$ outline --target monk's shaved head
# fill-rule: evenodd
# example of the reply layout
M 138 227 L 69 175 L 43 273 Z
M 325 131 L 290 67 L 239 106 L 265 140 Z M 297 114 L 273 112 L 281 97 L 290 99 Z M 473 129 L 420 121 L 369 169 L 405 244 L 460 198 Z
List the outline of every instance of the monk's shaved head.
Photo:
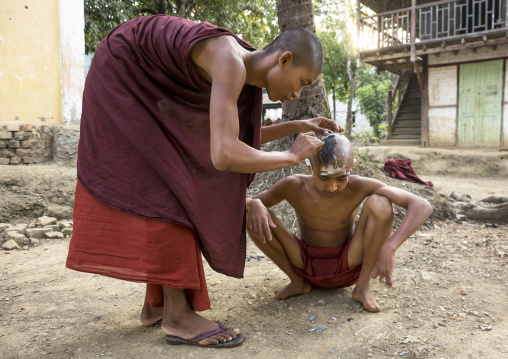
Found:
M 323 64 L 323 52 L 321 44 L 319 40 L 315 34 L 308 29 L 298 29 L 286 31 L 277 37 L 273 42 L 266 46 L 263 50 L 270 54 L 279 51 L 285 52 L 290 51 L 293 56 L 293 65 L 297 67 L 303 66 L 311 70 L 315 70 L 319 73 L 321 73 Z
M 344 166 L 350 169 L 354 163 L 354 151 L 351 143 L 345 136 L 336 133 L 325 136 L 323 139 L 324 144 L 321 150 L 317 152 L 316 156 L 318 157 L 322 165 L 337 167 L 342 167 Z

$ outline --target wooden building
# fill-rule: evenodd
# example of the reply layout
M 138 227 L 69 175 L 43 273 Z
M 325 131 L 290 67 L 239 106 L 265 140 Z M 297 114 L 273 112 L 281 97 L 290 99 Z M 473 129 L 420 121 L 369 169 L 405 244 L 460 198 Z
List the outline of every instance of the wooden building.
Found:
M 380 72 L 384 70 L 400 75 L 387 96 L 388 143 L 411 144 L 417 143 L 424 147 L 447 147 L 508 148 L 508 0 L 450 0 L 436 1 L 414 0 L 357 0 L 358 57 L 360 61 L 376 66 Z

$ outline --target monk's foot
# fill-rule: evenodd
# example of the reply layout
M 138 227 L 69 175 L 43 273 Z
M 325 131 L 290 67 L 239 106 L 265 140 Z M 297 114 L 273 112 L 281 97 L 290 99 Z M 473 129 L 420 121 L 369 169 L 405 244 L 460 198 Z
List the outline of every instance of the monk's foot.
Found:
M 359 289 L 357 285 L 353 291 L 352 295 L 352 299 L 356 302 L 363 304 L 363 305 L 365 309 L 366 310 L 370 312 L 378 312 L 380 311 L 380 307 L 379 305 L 367 287 L 367 289 Z
M 297 282 L 291 281 L 287 286 L 280 290 L 275 292 L 275 296 L 278 300 L 282 300 L 290 297 L 304 294 L 309 293 L 312 289 L 311 285 L 306 281 L 302 277 L 302 280 Z
M 145 302 L 142 309 L 140 318 L 141 320 L 142 325 L 148 327 L 153 326 L 153 325 L 161 320 L 163 315 L 163 307 L 150 307 L 150 306 L 145 300 Z
M 194 312 L 189 312 L 181 315 L 172 315 L 170 319 L 163 318 L 161 325 L 161 327 L 164 333 L 169 336 L 182 338 L 188 340 L 205 333 L 220 328 L 218 323 L 207 319 Z M 204 345 L 210 345 L 228 342 L 236 338 L 240 331 L 239 329 L 226 328 L 225 330 L 201 340 L 197 343 Z

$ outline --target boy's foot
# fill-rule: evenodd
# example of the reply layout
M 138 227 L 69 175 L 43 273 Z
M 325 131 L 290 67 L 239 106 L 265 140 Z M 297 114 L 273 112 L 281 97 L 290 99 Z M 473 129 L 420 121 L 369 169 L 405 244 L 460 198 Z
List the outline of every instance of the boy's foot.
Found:
M 378 312 L 380 311 L 380 307 L 379 305 L 369 290 L 359 290 L 355 287 L 352 294 L 352 299 L 356 302 L 363 304 L 363 305 L 365 309 L 366 310 L 370 312 Z
M 233 342 L 231 346 L 239 345 L 235 339 L 240 335 L 239 329 L 227 328 L 216 322 L 211 321 L 193 312 L 189 315 L 183 316 L 176 321 L 163 319 L 161 327 L 163 331 L 167 336 L 166 339 L 173 344 L 180 344 L 178 342 L 185 344 L 191 344 L 192 340 L 196 340 L 193 344 L 208 345 L 212 346 L 221 343 Z M 205 337 L 198 341 L 195 339 L 201 337 Z M 210 335 L 208 334 L 215 332 L 215 334 Z
M 163 307 L 150 307 L 148 303 L 145 300 L 141 313 L 141 317 L 140 317 L 142 325 L 148 327 L 152 326 L 157 323 L 161 321 L 163 314 Z
M 304 279 L 301 283 L 297 283 L 293 282 L 289 283 L 287 286 L 280 290 L 275 292 L 275 296 L 278 300 L 282 300 L 290 297 L 304 294 L 309 293 L 312 289 L 311 285 L 306 281 Z

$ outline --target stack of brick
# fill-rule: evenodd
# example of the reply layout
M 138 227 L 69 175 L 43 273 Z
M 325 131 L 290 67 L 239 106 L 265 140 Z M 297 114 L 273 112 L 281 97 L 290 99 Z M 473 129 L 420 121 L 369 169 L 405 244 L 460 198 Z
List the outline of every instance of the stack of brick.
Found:
M 52 131 L 50 126 L 44 125 L 36 125 L 16 123 L 0 123 L 0 165 L 10 165 L 29 164 L 46 162 L 52 160 Z
M 7 223 L 0 223 L 0 243 L 3 249 L 9 250 L 22 248 L 27 250 L 29 245 L 35 246 L 39 245 L 42 240 L 47 241 L 53 239 L 61 239 L 70 237 L 72 234 L 72 221 L 62 220 L 58 222 L 56 218 L 44 216 L 39 218 L 35 221 L 29 224 L 25 224 L 21 223 L 16 225 L 12 225 Z

